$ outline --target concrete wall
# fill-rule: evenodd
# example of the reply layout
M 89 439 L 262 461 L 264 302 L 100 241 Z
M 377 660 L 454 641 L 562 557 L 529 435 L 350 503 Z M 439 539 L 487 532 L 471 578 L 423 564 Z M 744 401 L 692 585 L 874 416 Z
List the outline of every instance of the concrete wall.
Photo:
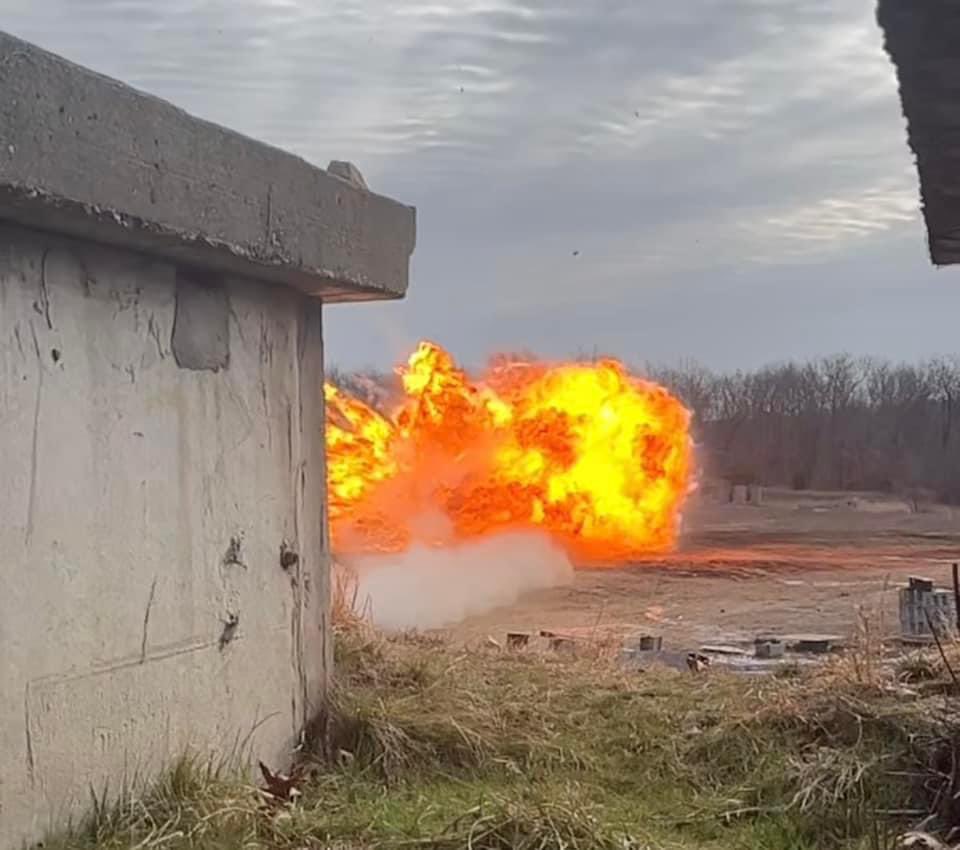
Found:
M 177 108 L 0 32 L 0 258 L 0 754 L 0 850 L 14 848 L 86 809 L 90 790 L 146 777 L 188 749 L 225 756 L 239 748 L 276 765 L 288 761 L 298 736 L 323 699 L 330 666 L 321 302 L 403 298 L 415 239 L 415 210 L 370 191 L 354 165 L 337 161 L 326 172 L 297 157 L 188 115 Z
M 0 847 L 16 847 L 89 805 L 89 788 L 152 772 L 186 748 L 228 753 L 248 734 L 251 753 L 275 765 L 286 761 L 306 718 L 321 699 L 330 662 L 323 436 L 321 306 L 292 290 L 246 280 L 193 275 L 145 255 L 0 223 L 0 747 L 6 762 L 0 774 Z M 300 554 L 299 562 L 284 569 L 279 558 L 284 544 Z

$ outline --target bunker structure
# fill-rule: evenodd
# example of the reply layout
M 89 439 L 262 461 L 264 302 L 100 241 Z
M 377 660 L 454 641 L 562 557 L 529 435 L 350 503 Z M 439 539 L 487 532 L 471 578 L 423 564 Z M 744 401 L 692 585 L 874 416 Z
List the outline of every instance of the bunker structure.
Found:
M 414 209 L 368 191 L 355 167 L 333 162 L 328 170 L 193 117 L 170 105 L 0 33 L 0 753 L 0 850 L 19 848 L 85 813 L 93 793 L 148 778 L 184 752 L 257 757 L 277 767 L 288 761 L 324 698 L 331 662 L 324 436 L 322 304 L 404 297 L 415 238 Z
M 885 47 L 896 69 L 903 113 L 906 119 L 908 142 L 916 160 L 924 218 L 927 230 L 930 255 L 933 265 L 942 266 L 960 263 L 960 6 L 953 0 L 879 0 L 877 16 L 884 35 Z

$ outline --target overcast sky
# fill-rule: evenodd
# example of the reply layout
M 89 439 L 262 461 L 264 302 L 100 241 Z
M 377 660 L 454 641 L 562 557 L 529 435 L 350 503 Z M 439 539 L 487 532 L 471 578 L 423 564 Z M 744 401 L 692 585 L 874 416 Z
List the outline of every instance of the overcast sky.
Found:
M 434 338 L 470 364 L 497 350 L 526 348 L 552 357 L 597 350 L 635 361 L 696 359 L 722 369 L 841 351 L 909 359 L 960 350 L 960 270 L 931 268 L 892 67 L 884 54 L 871 0 L 635 0 L 400 2 L 313 0 L 0 0 L 0 28 L 170 100 L 189 111 L 295 152 L 323 167 L 330 159 L 352 159 L 374 190 L 418 207 L 418 240 L 406 302 L 332 307 L 325 312 L 329 362 L 347 366 L 390 366 L 420 337 Z

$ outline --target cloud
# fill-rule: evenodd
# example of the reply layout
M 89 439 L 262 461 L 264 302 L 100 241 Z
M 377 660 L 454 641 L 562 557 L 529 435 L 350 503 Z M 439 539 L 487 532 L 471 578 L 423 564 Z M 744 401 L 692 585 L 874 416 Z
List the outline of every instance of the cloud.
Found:
M 669 335 L 649 326 L 644 356 L 697 355 L 713 336 L 718 311 L 701 308 L 715 293 L 746 291 L 763 279 L 762 310 L 753 321 L 783 329 L 784 308 L 797 324 L 822 320 L 821 292 L 799 284 L 809 275 L 860 298 L 859 281 L 878 275 L 878 259 L 901 270 L 899 319 L 909 293 L 934 283 L 925 261 L 914 171 L 907 148 L 892 68 L 883 52 L 871 5 L 837 0 L 693 0 L 675 4 L 611 0 L 558 4 L 550 0 L 472 0 L 399 3 L 382 0 L 166 0 L 0 0 L 6 28 L 68 57 L 174 101 L 190 111 L 294 151 L 319 164 L 339 157 L 355 160 L 373 188 L 419 206 L 418 244 L 408 302 L 330 309 L 327 348 L 344 365 L 392 361 L 419 335 L 451 340 L 467 359 L 537 340 L 552 352 L 598 347 L 634 357 L 627 317 L 648 317 L 656 304 L 682 327 Z M 835 323 L 815 341 L 826 350 L 857 346 L 884 354 L 890 334 L 869 330 L 888 326 L 890 303 L 879 297 L 862 306 L 849 329 Z M 915 299 L 915 322 L 936 321 L 951 294 Z M 730 360 L 768 356 L 733 336 Z

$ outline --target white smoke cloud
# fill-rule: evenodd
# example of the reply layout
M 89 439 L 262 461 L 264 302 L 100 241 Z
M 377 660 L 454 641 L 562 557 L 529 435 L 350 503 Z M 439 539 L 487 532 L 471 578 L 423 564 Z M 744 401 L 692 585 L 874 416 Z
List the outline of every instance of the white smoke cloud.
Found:
M 525 533 L 511 533 L 443 549 L 417 547 L 401 554 L 365 556 L 350 564 L 356 574 L 356 607 L 369 616 L 375 626 L 389 631 L 438 628 L 516 601 L 524 592 L 567 584 L 572 581 L 573 571 L 566 554 L 544 535 Z

